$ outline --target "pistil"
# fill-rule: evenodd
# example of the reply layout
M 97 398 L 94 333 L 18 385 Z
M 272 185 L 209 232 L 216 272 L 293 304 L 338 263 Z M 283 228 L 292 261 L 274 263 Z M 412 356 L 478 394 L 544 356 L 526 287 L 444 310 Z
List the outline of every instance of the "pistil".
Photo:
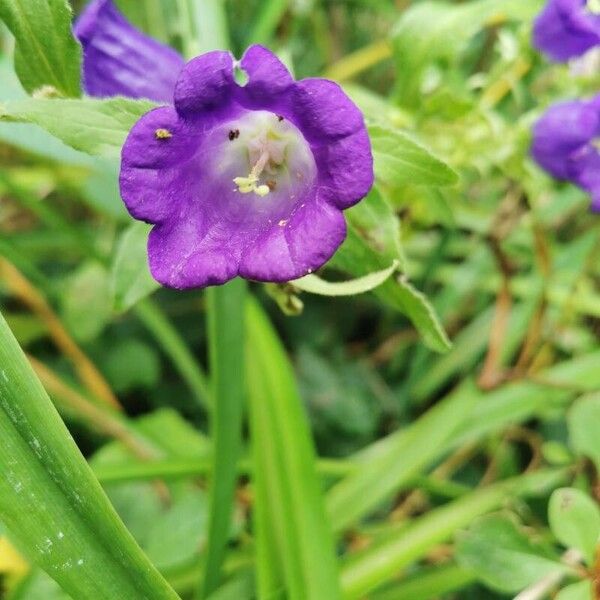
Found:
M 258 160 L 255 164 L 247 177 L 237 177 L 233 180 L 237 187 L 239 192 L 245 194 L 253 192 L 259 196 L 263 197 L 270 193 L 271 189 L 269 185 L 264 184 L 258 185 L 260 176 L 271 159 L 268 149 L 264 149 Z

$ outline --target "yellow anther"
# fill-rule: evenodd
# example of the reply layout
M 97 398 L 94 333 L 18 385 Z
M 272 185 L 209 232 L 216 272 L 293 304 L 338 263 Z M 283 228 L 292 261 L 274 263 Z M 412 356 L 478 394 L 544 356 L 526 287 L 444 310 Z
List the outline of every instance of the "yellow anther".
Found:
M 164 128 L 160 128 L 155 130 L 155 136 L 157 140 L 161 140 L 168 139 L 172 137 L 172 134 L 168 129 Z

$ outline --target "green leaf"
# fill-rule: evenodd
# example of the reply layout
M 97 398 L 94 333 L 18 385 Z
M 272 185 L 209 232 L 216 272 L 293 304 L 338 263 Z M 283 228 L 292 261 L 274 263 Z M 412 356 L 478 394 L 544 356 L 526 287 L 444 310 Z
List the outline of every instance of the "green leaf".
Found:
M 372 145 L 375 175 L 380 182 L 390 187 L 398 187 L 405 184 L 439 186 L 455 185 L 458 181 L 458 176 L 452 169 L 443 162 L 432 155 L 426 148 L 414 141 L 407 135 L 397 130 L 386 128 L 378 124 L 370 124 L 368 128 Z
M 284 349 L 259 305 L 253 300 L 247 304 L 247 363 L 250 409 L 250 422 L 253 453 L 257 566 L 259 598 L 273 597 L 284 583 L 290 600 L 336 600 L 340 598 L 339 579 L 332 536 L 326 518 L 322 494 L 315 464 L 315 454 L 306 418 L 294 379 L 294 375 Z
M 65 323 L 76 339 L 82 342 L 89 342 L 98 336 L 109 321 L 112 311 L 109 287 L 108 273 L 99 263 L 90 261 L 81 265 L 67 280 L 61 288 L 62 308 L 62 316 Z
M 497 24 L 507 20 L 529 20 L 541 10 L 543 0 L 531 0 L 527 2 L 520 0 L 477 0 L 472 2 L 459 4 L 436 1 L 427 1 L 414 4 L 403 13 L 393 30 L 394 52 L 396 60 L 396 82 L 397 96 L 402 103 L 409 106 L 417 106 L 422 99 L 421 89 L 424 71 L 428 64 L 440 61 L 450 64 L 455 60 L 470 38 L 487 25 Z
M 556 560 L 551 559 L 519 529 L 511 519 L 498 515 L 493 515 L 482 518 L 472 525 L 470 529 L 459 536 L 456 553 L 457 561 L 464 567 L 473 570 L 477 577 L 491 587 L 504 592 L 518 592 L 548 575 L 566 573 L 567 567 Z
M 124 312 L 155 291 L 161 286 L 152 278 L 148 267 L 147 250 L 148 235 L 152 226 L 141 222 L 135 222 L 124 231 L 119 240 L 113 263 L 111 275 L 111 284 L 115 309 L 120 312 Z
M 69 3 L 65 0 L 0 0 L 0 18 L 4 21 L 15 37 L 16 41 L 15 54 L 15 69 L 24 88 L 30 92 L 43 91 L 44 88 L 52 88 L 60 94 L 69 97 L 78 97 L 80 93 L 81 48 L 72 35 L 71 26 L 72 15 Z
M 74 149 L 94 155 L 109 157 L 119 157 L 128 132 L 141 116 L 156 106 L 149 101 L 114 98 L 105 100 L 86 98 L 82 99 L 29 99 L 7 102 L 0 105 L 0 121 L 30 123 L 38 125 Z
M 559 591 L 554 600 L 590 600 L 593 596 L 592 582 L 589 580 L 585 580 L 570 585 Z
M 463 421 L 472 410 L 479 395 L 475 389 L 465 386 L 437 405 L 408 427 L 374 443 L 356 457 L 360 464 L 354 472 L 331 488 L 327 497 L 327 506 L 333 528 L 339 530 L 355 522 L 393 494 L 401 491 L 411 478 L 419 474 L 437 459 Z
M 600 440 L 598 433 L 600 426 L 600 394 L 594 394 L 582 398 L 578 400 L 567 414 L 567 420 L 571 445 L 576 452 L 591 459 L 600 471 Z
M 597 545 L 600 538 L 600 511 L 596 502 L 580 490 L 573 488 L 562 488 L 554 491 L 550 499 L 548 516 L 552 531 L 558 540 L 567 548 L 574 548 L 580 552 L 588 565 L 593 565 Z
M 206 290 L 210 372 L 212 387 L 211 437 L 213 444 L 213 465 L 210 489 L 210 507 L 208 533 L 208 542 L 203 587 L 203 598 L 215 591 L 220 583 L 222 566 L 231 530 L 235 490 L 237 479 L 237 464 L 242 451 L 244 388 L 244 321 L 247 284 L 243 279 L 237 278 L 221 286 L 212 287 Z
M 373 190 L 364 200 L 346 212 L 348 227 L 348 234 L 345 241 L 329 262 L 329 266 L 349 273 L 358 277 L 387 268 L 394 261 L 399 261 L 401 268 L 405 263 L 399 240 L 399 222 L 389 205 L 377 191 Z M 412 286 L 404 276 L 396 276 L 387 280 L 373 291 L 376 295 L 409 318 L 422 336 L 425 343 L 432 349 L 439 352 L 445 352 L 452 346 L 428 299 Z
M 12 536 L 29 558 L 45 570 L 74 598 L 97 598 L 103 600 L 122 598 L 145 600 L 176 600 L 177 596 L 146 558 L 116 514 L 54 408 L 5 322 L 0 315 L 0 470 L 0 516 Z
M 473 491 L 457 500 L 435 509 L 389 535 L 385 540 L 347 561 L 342 571 L 342 583 L 345 600 L 353 600 L 364 597 L 370 590 L 395 577 L 401 569 L 425 556 L 430 549 L 447 540 L 458 530 L 472 523 L 476 517 L 498 508 L 508 500 L 514 497 L 541 494 L 564 478 L 564 471 L 539 471 L 533 474 L 518 477 Z
M 365 276 L 348 281 L 340 282 L 328 282 L 315 275 L 311 274 L 290 282 L 294 286 L 305 292 L 327 296 L 350 296 L 364 293 L 373 290 L 387 280 L 398 267 L 398 263 L 396 262 L 389 267 L 380 271 L 373 272 Z

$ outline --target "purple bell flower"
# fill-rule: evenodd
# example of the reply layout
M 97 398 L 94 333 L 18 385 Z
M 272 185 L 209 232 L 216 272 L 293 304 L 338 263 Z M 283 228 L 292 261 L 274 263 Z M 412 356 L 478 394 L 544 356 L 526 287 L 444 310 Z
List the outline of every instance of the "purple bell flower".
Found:
M 342 212 L 362 199 L 372 187 L 374 178 L 371 146 L 361 112 L 335 83 L 322 79 L 308 79 L 296 82 L 275 55 L 260 45 L 251 46 L 238 64 L 229 52 L 214 50 L 185 64 L 178 54 L 134 29 L 109 0 L 93 0 L 73 28 L 84 49 L 84 83 L 87 94 L 101 97 L 117 95 L 167 102 L 175 106 L 156 108 L 141 118 L 130 133 L 123 148 L 120 178 L 121 196 L 133 217 L 154 224 L 148 247 L 150 270 L 157 281 L 167 286 L 182 289 L 223 283 L 237 275 L 259 281 L 283 282 L 299 278 L 323 266 L 346 237 L 346 225 Z M 246 84 L 235 83 L 236 68 L 246 73 Z
M 600 13 L 597 0 L 549 0 L 545 8 L 536 19 L 533 31 L 533 41 L 535 46 L 550 57 L 553 61 L 564 62 L 583 54 L 593 47 L 600 45 Z
M 132 26 L 117 9 L 111 0 L 93 0 L 85 9 L 74 26 L 74 33 L 83 46 L 83 81 L 85 92 L 91 96 L 100 97 L 123 96 L 172 103 L 173 99 L 173 90 L 178 76 L 184 65 L 184 60 L 177 52 L 147 36 Z
M 251 46 L 238 64 L 229 52 L 213 51 L 193 59 L 183 69 L 175 87 L 174 107 L 160 107 L 144 115 L 131 130 L 123 149 L 120 182 L 122 198 L 132 216 L 155 225 L 149 237 L 149 261 L 152 274 L 162 285 L 182 289 L 223 283 L 237 275 L 257 281 L 283 282 L 299 278 L 321 267 L 330 258 L 345 238 L 346 226 L 342 211 L 358 202 L 371 189 L 374 177 L 370 143 L 361 113 L 336 83 L 322 79 L 307 79 L 296 82 L 275 55 L 260 45 Z M 236 84 L 235 73 L 239 67 L 247 77 L 246 84 Z
M 560 103 L 551 107 L 534 126 L 533 133 L 532 155 L 538 164 L 557 179 L 569 180 L 592 195 L 592 210 L 600 212 L 600 149 L 597 141 L 600 136 L 600 95 L 590 100 L 578 100 Z

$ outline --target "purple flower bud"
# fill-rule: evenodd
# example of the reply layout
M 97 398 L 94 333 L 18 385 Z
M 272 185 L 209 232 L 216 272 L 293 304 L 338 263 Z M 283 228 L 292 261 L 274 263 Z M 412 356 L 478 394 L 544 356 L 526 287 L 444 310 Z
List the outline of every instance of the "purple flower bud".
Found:
M 600 44 L 600 11 L 598 7 L 598 0 L 549 0 L 545 8 L 537 18 L 534 25 L 533 36 L 534 45 L 555 61 L 562 62 L 581 55 L 593 47 Z
M 177 52 L 145 35 L 132 26 L 117 9 L 111 0 L 93 0 L 86 8 L 74 26 L 74 33 L 83 46 L 83 80 L 86 93 L 91 96 L 108 97 L 120 95 L 132 98 L 144 98 L 160 102 L 172 103 L 174 86 L 184 62 Z
M 131 215 L 154 225 L 149 241 L 149 259 L 152 275 L 163 285 L 181 289 L 220 284 L 238 275 L 252 280 L 282 282 L 302 277 L 324 265 L 345 238 L 346 226 L 342 211 L 358 202 L 371 189 L 374 177 L 370 143 L 361 113 L 336 83 L 321 79 L 307 79 L 296 82 L 275 55 L 260 45 L 251 46 L 237 65 L 229 52 L 213 51 L 193 59 L 183 69 L 175 86 L 174 107 L 160 107 L 144 115 L 131 130 L 123 149 L 120 182 L 122 196 Z M 235 82 L 236 67 L 245 72 L 248 81 L 243 85 Z
M 533 134 L 532 155 L 539 165 L 556 178 L 569 180 L 592 195 L 592 210 L 600 211 L 600 152 L 597 138 L 600 136 L 600 94 L 591 100 L 579 100 L 560 103 L 551 107 L 534 126 Z

